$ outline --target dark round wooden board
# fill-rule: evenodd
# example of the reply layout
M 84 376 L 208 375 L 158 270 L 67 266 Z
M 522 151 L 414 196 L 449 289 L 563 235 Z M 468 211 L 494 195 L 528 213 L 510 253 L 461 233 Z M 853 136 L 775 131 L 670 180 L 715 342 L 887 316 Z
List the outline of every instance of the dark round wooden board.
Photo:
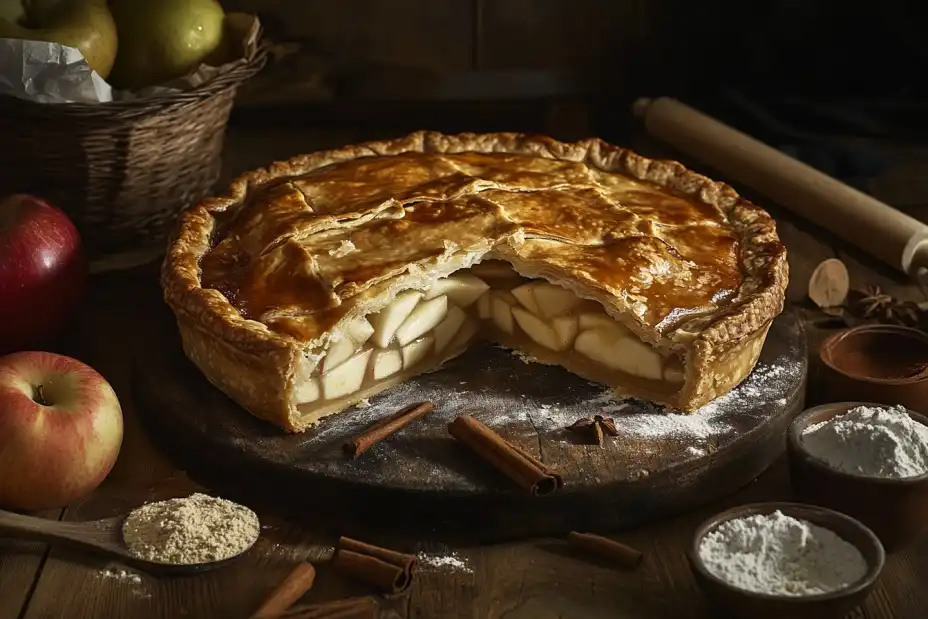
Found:
M 677 513 L 736 491 L 764 471 L 783 452 L 786 427 L 803 405 L 807 370 L 806 340 L 798 316 L 786 312 L 773 323 L 756 369 L 738 388 L 692 415 L 669 414 L 646 402 L 612 402 L 605 389 L 557 368 L 532 363 L 493 345 L 479 345 L 437 371 L 419 377 L 371 399 L 370 405 L 330 417 L 303 435 L 289 435 L 247 413 L 210 384 L 184 355 L 173 323 L 167 314 L 154 331 L 152 345 L 135 363 L 133 392 L 143 419 L 157 440 L 191 471 L 210 470 L 237 487 L 251 489 L 317 519 L 334 519 L 344 528 L 373 519 L 392 529 L 409 525 L 416 535 L 476 532 L 482 540 L 560 534 L 570 530 L 610 530 Z M 545 497 L 532 497 L 507 480 L 448 435 L 447 423 L 466 410 L 562 474 L 564 488 Z M 420 399 L 433 401 L 438 409 L 353 461 L 343 454 L 342 443 L 378 419 Z M 587 444 L 564 428 L 578 418 L 597 414 L 614 417 L 620 436 L 606 439 L 604 447 Z

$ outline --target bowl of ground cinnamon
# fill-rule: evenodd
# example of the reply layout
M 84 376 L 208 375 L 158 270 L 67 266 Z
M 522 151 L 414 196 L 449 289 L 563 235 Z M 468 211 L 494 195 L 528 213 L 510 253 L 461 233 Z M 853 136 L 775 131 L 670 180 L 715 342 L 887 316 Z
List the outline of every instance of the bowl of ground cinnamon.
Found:
M 688 554 L 689 561 L 696 580 L 711 606 L 720 615 L 734 619 L 841 619 L 862 603 L 876 582 L 885 562 L 885 553 L 879 539 L 863 524 L 846 515 L 822 507 L 784 502 L 773 502 L 745 505 L 725 511 L 707 520 L 698 527 Z
M 839 402 L 814 407 L 799 414 L 791 424 L 788 435 L 789 465 L 793 490 L 798 500 L 834 509 L 857 518 L 876 533 L 889 553 L 904 547 L 928 528 L 928 418 L 902 406 L 860 402 Z
M 918 330 L 902 326 L 871 324 L 842 330 L 832 335 L 823 342 L 820 348 L 822 394 L 824 401 L 861 401 L 900 404 L 912 410 L 928 413 L 928 335 Z

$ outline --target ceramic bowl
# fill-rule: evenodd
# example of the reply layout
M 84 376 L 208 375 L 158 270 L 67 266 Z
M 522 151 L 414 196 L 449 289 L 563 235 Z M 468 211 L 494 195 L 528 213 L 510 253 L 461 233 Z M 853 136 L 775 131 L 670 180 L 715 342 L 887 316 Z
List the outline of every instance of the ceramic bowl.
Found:
M 886 479 L 862 476 L 837 470 L 808 452 L 803 445 L 802 436 L 807 427 L 830 419 L 858 406 L 880 406 L 876 404 L 863 402 L 841 402 L 817 406 L 800 413 L 791 423 L 788 434 L 788 446 L 791 482 L 794 494 L 798 500 L 834 509 L 858 519 L 876 533 L 889 553 L 898 550 L 926 529 L 928 523 L 928 475 L 902 479 Z M 910 416 L 917 422 L 928 425 L 928 417 L 909 411 Z
M 863 325 L 840 331 L 827 338 L 820 347 L 822 396 L 824 401 L 860 401 L 899 404 L 920 412 L 928 412 L 928 334 L 906 327 L 886 325 Z
M 876 582 L 885 562 L 885 552 L 877 536 L 860 522 L 840 513 L 820 507 L 786 502 L 771 502 L 744 505 L 722 512 L 702 523 L 697 530 L 688 553 L 689 561 L 696 580 L 716 615 L 730 619 L 841 619 L 862 603 Z M 758 593 L 738 588 L 711 574 L 700 557 L 698 550 L 704 537 L 726 521 L 755 515 L 772 513 L 778 510 L 788 516 L 807 521 L 830 530 L 859 549 L 869 567 L 862 579 L 839 591 L 811 596 L 782 596 Z

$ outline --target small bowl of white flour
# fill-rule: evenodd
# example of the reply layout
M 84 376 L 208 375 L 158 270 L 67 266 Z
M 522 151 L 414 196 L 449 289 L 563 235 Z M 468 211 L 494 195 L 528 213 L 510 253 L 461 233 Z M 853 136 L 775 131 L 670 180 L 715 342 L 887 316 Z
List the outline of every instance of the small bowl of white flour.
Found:
M 793 490 L 799 500 L 831 508 L 858 519 L 876 532 L 889 553 L 899 549 L 925 530 L 928 519 L 928 418 L 899 406 L 852 402 L 819 405 L 802 413 L 791 423 L 789 434 L 789 457 Z
M 707 520 L 697 529 L 688 556 L 696 580 L 710 603 L 719 614 L 736 619 L 841 619 L 862 603 L 872 588 L 884 565 L 885 553 L 877 536 L 859 521 L 829 509 L 796 503 L 773 502 L 746 505 L 730 509 Z

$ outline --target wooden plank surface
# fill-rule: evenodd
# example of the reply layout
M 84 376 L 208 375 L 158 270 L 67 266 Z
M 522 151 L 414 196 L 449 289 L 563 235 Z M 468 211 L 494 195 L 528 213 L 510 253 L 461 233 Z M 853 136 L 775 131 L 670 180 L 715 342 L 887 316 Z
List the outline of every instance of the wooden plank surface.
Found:
M 639 617 L 653 619 L 710 619 L 682 555 L 688 539 L 701 519 L 723 507 L 756 500 L 789 498 L 789 486 L 782 461 L 740 493 L 712 507 L 614 536 L 645 551 L 646 557 L 638 571 L 624 572 L 564 552 L 563 541 L 555 539 L 488 545 L 465 545 L 454 548 L 380 536 L 377 540 L 401 550 L 423 552 L 418 579 L 409 594 L 385 605 L 382 618 L 530 619 Z M 0 543 L 0 619 L 77 619 L 244 618 L 296 562 L 305 559 L 322 563 L 332 554 L 332 532 L 321 528 L 310 513 L 273 512 L 258 506 L 263 525 L 261 540 L 241 562 L 215 573 L 193 578 L 156 580 L 100 570 L 104 566 L 53 550 L 39 573 L 45 549 Z M 98 369 L 111 381 L 125 407 L 126 437 L 118 465 L 104 486 L 84 501 L 68 509 L 65 518 L 75 520 L 115 514 L 148 499 L 173 495 L 198 487 L 153 447 L 137 423 L 128 382 L 128 362 L 150 310 L 160 301 L 138 272 L 96 277 L 81 317 L 77 346 L 78 356 Z M 837 255 L 848 260 L 855 283 L 882 282 L 896 293 L 922 298 L 921 293 L 872 262 L 835 245 L 828 237 L 774 210 L 789 251 L 794 281 L 788 296 L 795 305 L 802 304 L 804 279 L 822 258 Z M 921 586 L 928 574 L 928 536 L 905 551 L 890 557 L 878 588 L 852 619 L 922 619 L 928 615 L 928 597 Z M 231 135 L 227 162 L 238 171 L 308 149 L 312 139 L 294 135 L 274 147 L 265 131 Z M 320 563 L 317 584 L 305 600 L 318 601 L 364 592 L 364 588 L 344 580 Z M 316 139 L 335 144 L 352 140 L 346 133 L 313 131 Z M 813 325 L 811 340 L 820 335 Z
M 49 547 L 44 544 L 18 542 L 0 539 L 0 618 L 19 617 L 24 610 L 47 558 Z M 46 510 L 37 515 L 45 518 L 59 519 L 65 510 Z

